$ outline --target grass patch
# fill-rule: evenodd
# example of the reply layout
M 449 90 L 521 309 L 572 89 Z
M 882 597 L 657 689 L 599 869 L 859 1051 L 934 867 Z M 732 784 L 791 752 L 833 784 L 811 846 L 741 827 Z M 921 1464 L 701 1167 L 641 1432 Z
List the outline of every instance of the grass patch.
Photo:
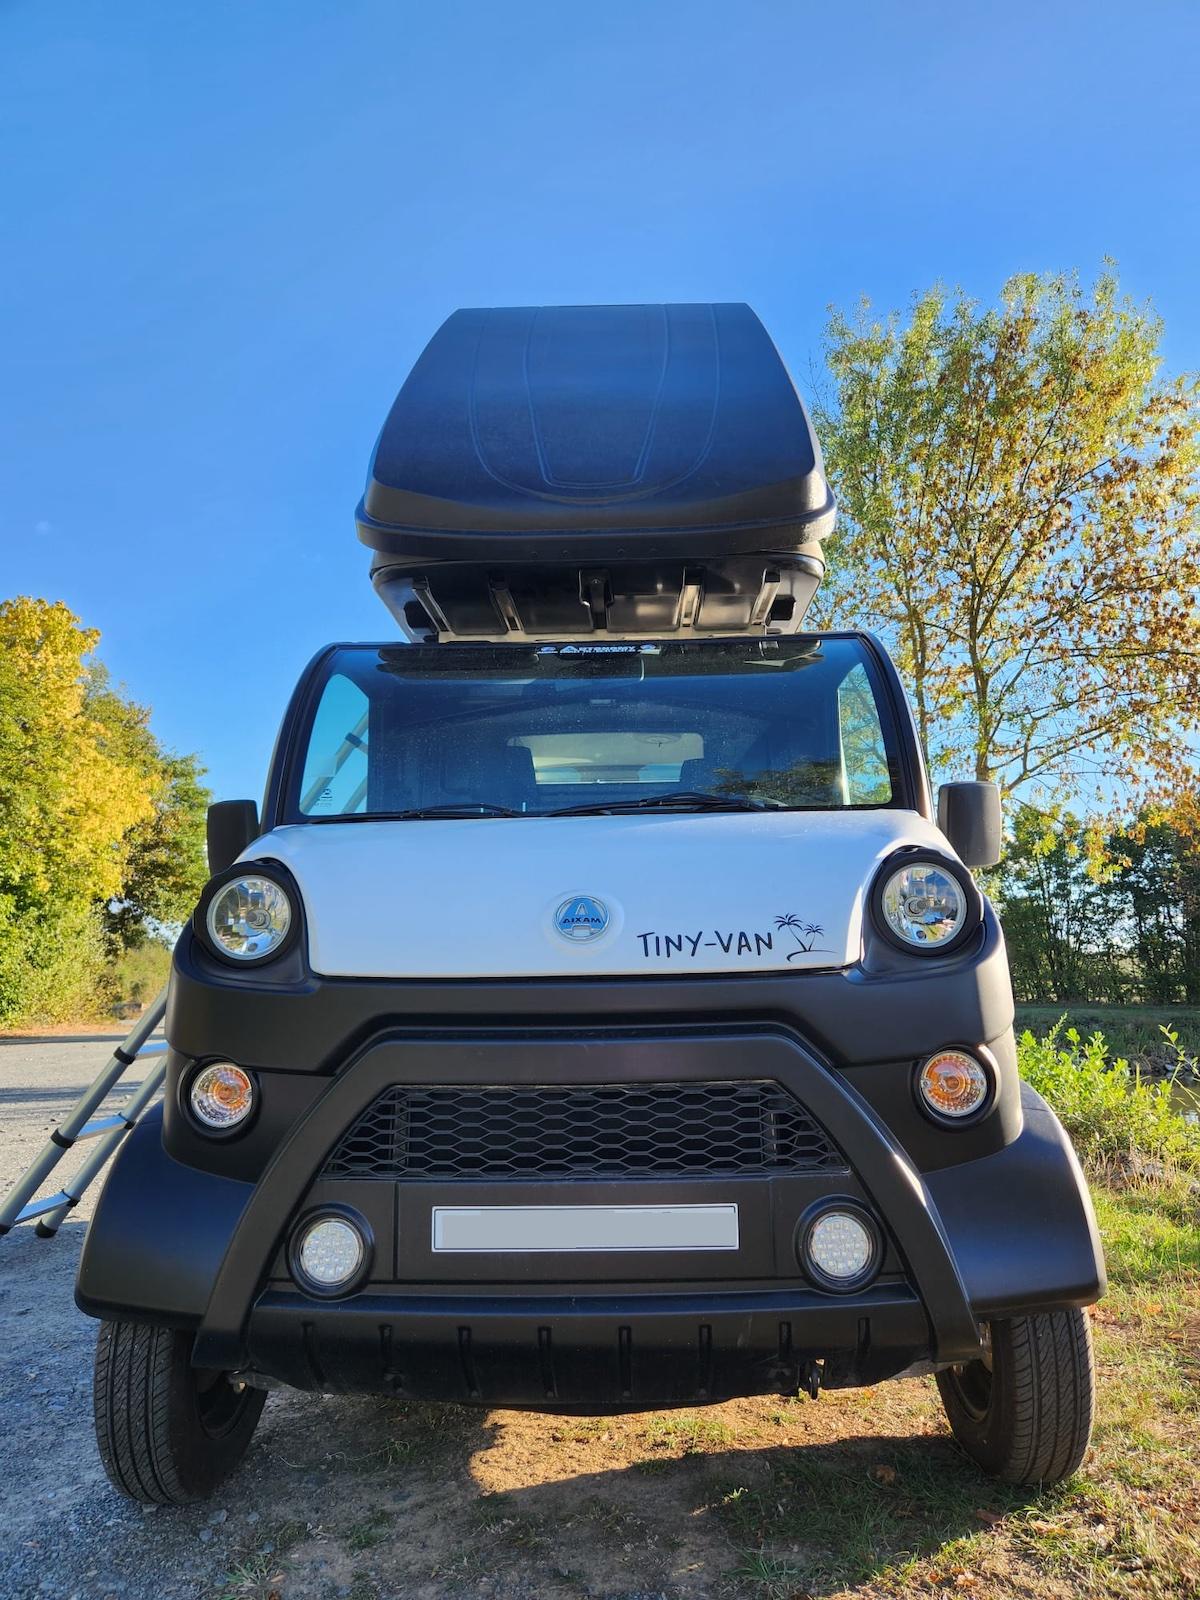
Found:
M 604 1417 L 565 1417 L 555 1422 L 550 1436 L 554 1443 L 587 1444 L 602 1442 L 611 1434 L 613 1426 L 612 1418 Z
M 274 1555 L 255 1554 L 240 1562 L 225 1575 L 219 1593 L 219 1600 L 263 1600 L 282 1578 Z
M 1200 1195 L 1188 1177 L 1177 1175 L 1161 1181 L 1136 1181 L 1114 1188 L 1100 1182 L 1093 1186 L 1093 1198 L 1105 1245 L 1111 1292 L 1147 1299 L 1163 1287 L 1181 1290 L 1200 1276 Z
M 381 1591 L 373 1580 L 365 1573 L 357 1571 L 353 1573 L 350 1587 L 344 1596 L 344 1600 L 381 1600 Z
M 244 1551 L 242 1559 L 226 1573 L 217 1590 L 218 1600 L 266 1600 L 280 1590 L 284 1577 L 284 1563 L 288 1552 L 304 1538 L 308 1531 L 308 1524 L 286 1520 L 260 1532 L 253 1549 Z
M 461 1453 L 481 1428 L 484 1415 L 476 1408 L 446 1404 L 399 1402 L 388 1402 L 381 1419 L 388 1431 L 388 1436 L 352 1461 L 357 1470 L 366 1473 L 391 1473 L 431 1464 L 451 1453 Z
M 652 1417 L 645 1430 L 644 1437 L 650 1448 L 665 1450 L 679 1450 L 686 1455 L 731 1444 L 735 1436 L 733 1430 L 720 1420 L 696 1413 L 669 1413 Z
M 486 1540 L 515 1551 L 532 1551 L 541 1549 L 545 1542 L 545 1520 L 542 1516 L 526 1514 L 516 1509 L 514 1501 L 505 1492 L 483 1496 L 475 1510 L 475 1522 L 480 1535 Z
M 391 1527 L 395 1520 L 395 1513 L 376 1508 L 364 1518 L 350 1527 L 344 1536 L 347 1549 L 353 1553 L 362 1553 L 386 1541 L 390 1535 Z
M 769 1555 L 762 1551 L 746 1554 L 741 1565 L 732 1570 L 731 1576 L 753 1585 L 763 1600 L 794 1600 L 798 1585 L 804 1578 L 804 1569 L 793 1562 Z
M 808 1591 L 822 1594 L 908 1571 L 930 1578 L 929 1563 L 936 1562 L 939 1571 L 962 1564 L 964 1540 L 969 1543 L 981 1527 L 980 1516 L 998 1520 L 1030 1503 L 1028 1491 L 983 1484 L 946 1438 L 887 1439 L 887 1460 L 855 1460 L 842 1443 L 779 1453 L 773 1461 L 769 1487 L 740 1484 L 726 1486 L 718 1510 L 734 1541 L 754 1559 L 777 1558 L 798 1571 Z M 764 1594 L 771 1595 L 771 1580 L 764 1579 Z

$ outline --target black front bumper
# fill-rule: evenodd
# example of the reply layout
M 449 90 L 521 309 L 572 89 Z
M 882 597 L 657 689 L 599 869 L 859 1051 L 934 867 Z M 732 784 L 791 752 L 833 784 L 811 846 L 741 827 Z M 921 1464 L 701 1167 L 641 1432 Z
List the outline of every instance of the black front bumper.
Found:
M 978 1351 L 978 1318 L 1090 1302 L 1103 1291 L 1103 1267 L 1086 1187 L 1060 1125 L 1032 1090 L 1021 1091 L 1022 1132 L 979 1158 L 922 1172 L 846 1075 L 829 1068 L 787 1028 L 621 1032 L 580 1037 L 385 1034 L 374 1039 L 312 1099 L 255 1184 L 174 1161 L 163 1147 L 158 1117 L 136 1128 L 106 1187 L 81 1262 L 76 1300 L 87 1312 L 195 1328 L 197 1365 L 257 1371 L 304 1389 L 365 1391 L 494 1404 L 635 1407 L 796 1390 L 808 1360 L 822 1360 L 827 1384 L 871 1383 L 921 1362 L 957 1362 Z M 747 1246 L 718 1282 L 711 1259 L 608 1255 L 585 1272 L 578 1257 L 500 1258 L 469 1268 L 438 1263 L 395 1240 L 373 1282 L 340 1303 L 315 1300 L 287 1283 L 282 1248 L 298 1212 L 319 1192 L 322 1163 L 343 1129 L 383 1090 L 398 1082 L 530 1083 L 731 1077 L 772 1078 L 796 1094 L 848 1158 L 846 1177 L 820 1179 L 819 1192 L 853 1192 L 876 1214 L 889 1239 L 883 1276 L 862 1292 L 836 1297 L 806 1284 L 789 1250 L 800 1193 L 775 1184 L 756 1202 L 744 1187 Z M 506 1185 L 512 1203 L 558 1201 L 544 1183 Z M 637 1204 L 663 1188 L 645 1181 L 613 1188 Z M 690 1198 L 711 1196 L 718 1179 L 691 1184 Z M 459 1204 L 470 1185 L 447 1185 Z M 392 1185 L 368 1184 L 377 1198 Z

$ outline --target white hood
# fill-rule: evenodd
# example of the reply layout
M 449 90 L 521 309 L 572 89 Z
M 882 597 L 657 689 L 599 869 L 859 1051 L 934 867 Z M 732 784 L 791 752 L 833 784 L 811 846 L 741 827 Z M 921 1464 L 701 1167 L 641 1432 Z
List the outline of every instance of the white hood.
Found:
M 940 831 L 913 812 L 882 810 L 833 813 L 776 812 L 323 823 L 282 826 L 254 841 L 242 859 L 273 857 L 288 866 L 299 886 L 306 910 L 310 964 L 316 973 L 331 976 L 399 978 L 509 978 L 786 971 L 847 966 L 859 959 L 864 899 L 879 860 L 900 845 L 925 845 L 952 854 Z M 558 918 L 572 924 L 572 901 L 585 902 L 583 938 L 560 932 Z

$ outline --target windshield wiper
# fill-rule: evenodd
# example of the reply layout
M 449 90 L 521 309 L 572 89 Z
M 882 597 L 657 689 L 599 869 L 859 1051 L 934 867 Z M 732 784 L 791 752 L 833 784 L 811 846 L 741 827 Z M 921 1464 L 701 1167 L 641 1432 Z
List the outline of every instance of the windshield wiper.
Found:
M 484 802 L 460 802 L 414 808 L 388 814 L 376 814 L 375 820 L 379 820 L 382 815 L 384 820 L 416 820 L 461 819 L 476 817 L 515 817 L 529 814 L 508 806 Z
M 661 810 L 710 811 L 757 811 L 778 808 L 777 803 L 754 797 L 684 791 L 680 792 L 578 805 L 559 809 L 542 814 L 550 816 L 600 815 L 612 812 Z

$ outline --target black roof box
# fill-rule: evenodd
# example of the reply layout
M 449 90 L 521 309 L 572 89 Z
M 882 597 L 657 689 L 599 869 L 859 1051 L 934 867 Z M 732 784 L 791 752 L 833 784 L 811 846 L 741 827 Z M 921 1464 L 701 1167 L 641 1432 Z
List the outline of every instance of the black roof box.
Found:
M 780 356 L 755 314 L 745 304 L 663 305 L 459 310 L 433 336 L 400 392 L 379 436 L 358 518 L 359 536 L 375 553 L 371 571 L 377 588 L 413 637 L 570 637 L 597 632 L 736 631 L 768 624 L 795 626 L 821 574 L 819 539 L 831 529 L 835 512 L 815 434 Z

